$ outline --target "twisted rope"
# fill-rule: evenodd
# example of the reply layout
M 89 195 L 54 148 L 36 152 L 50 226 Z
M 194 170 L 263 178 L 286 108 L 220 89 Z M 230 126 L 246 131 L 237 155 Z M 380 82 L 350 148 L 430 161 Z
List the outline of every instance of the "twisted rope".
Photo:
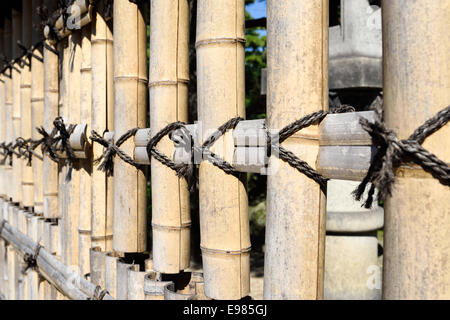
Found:
M 39 244 L 37 244 L 34 252 L 32 255 L 28 253 L 25 253 L 23 258 L 25 263 L 25 265 L 23 269 L 22 270 L 22 274 L 26 274 L 27 270 L 31 268 L 32 269 L 36 270 L 37 266 L 37 256 L 39 255 L 40 249 L 43 247 Z
M 105 172 L 107 176 L 113 176 L 114 164 L 113 160 L 115 155 L 117 155 L 125 162 L 133 166 L 138 169 L 141 169 L 141 165 L 137 163 L 129 156 L 119 148 L 122 144 L 130 138 L 134 136 L 139 128 L 133 128 L 124 133 L 117 141 L 115 144 L 113 141 L 108 142 L 94 130 L 92 130 L 90 138 L 93 142 L 96 142 L 100 144 L 105 148 L 102 154 L 99 158 L 94 160 L 94 164 L 101 163 L 98 168 L 98 170 Z
M 101 290 L 103 289 L 99 286 L 96 286 L 92 299 L 93 300 L 103 300 L 103 299 L 108 292 L 107 290 Z
M 439 159 L 433 154 L 424 149 L 421 145 L 427 137 L 441 128 L 450 120 L 450 106 L 448 106 L 429 119 L 417 129 L 414 132 L 408 139 L 401 140 L 396 136 L 395 132 L 387 128 L 384 123 L 378 120 L 372 123 L 365 119 L 360 119 L 360 124 L 372 137 L 373 144 L 376 148 L 376 152 L 365 177 L 354 193 L 356 199 L 360 200 L 368 184 L 371 183 L 368 196 L 364 204 L 365 208 L 370 208 L 372 204 L 375 188 L 379 188 L 378 200 L 385 200 L 387 196 L 391 196 L 393 183 L 395 182 L 395 169 L 399 167 L 401 163 L 412 162 L 420 166 L 427 172 L 428 172 L 443 185 L 450 186 L 450 168 L 446 163 Z

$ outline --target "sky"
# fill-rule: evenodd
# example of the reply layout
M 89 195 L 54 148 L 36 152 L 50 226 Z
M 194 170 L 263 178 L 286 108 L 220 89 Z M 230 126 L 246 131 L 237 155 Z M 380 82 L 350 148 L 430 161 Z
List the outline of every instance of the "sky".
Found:
M 247 6 L 246 8 L 253 18 L 257 19 L 258 18 L 266 17 L 266 1 L 261 1 L 263 2 L 256 1 L 256 2 Z

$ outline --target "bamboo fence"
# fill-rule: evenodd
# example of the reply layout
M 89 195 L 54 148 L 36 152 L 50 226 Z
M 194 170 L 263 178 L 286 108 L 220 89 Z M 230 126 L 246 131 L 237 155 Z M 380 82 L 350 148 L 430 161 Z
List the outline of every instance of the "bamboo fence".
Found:
M 375 143 L 359 119 L 376 120 L 375 112 L 328 114 L 328 1 L 267 0 L 267 119 L 245 121 L 245 0 L 196 0 L 196 11 L 189 0 L 108 1 L 76 0 L 61 8 L 62 0 L 26 0 L 2 2 L 0 19 L 0 147 L 3 159 L 0 164 L 0 298 L 15 300 L 87 300 L 177 300 L 242 299 L 252 295 L 250 288 L 250 233 L 247 182 L 247 172 L 268 174 L 264 288 L 264 299 L 322 299 L 324 294 L 326 191 L 312 172 L 324 178 L 363 180 L 368 172 Z M 383 60 L 386 125 L 404 139 L 450 102 L 450 5 L 447 0 L 383 1 Z M 383 297 L 389 299 L 450 298 L 449 239 L 449 190 L 435 173 L 434 178 L 417 164 L 404 166 L 401 158 L 392 195 L 386 199 L 385 255 Z M 191 202 L 197 164 L 202 272 L 193 272 L 191 268 Z M 189 118 L 190 42 L 195 38 L 198 124 Z M 448 164 L 448 127 L 444 124 L 422 145 Z M 272 134 L 300 119 L 304 122 L 291 124 L 280 143 L 290 151 L 291 160 L 266 148 L 276 145 Z M 195 37 L 189 36 L 193 19 L 197 19 Z M 151 193 L 151 213 L 146 201 Z M 146 243 L 151 230 L 152 247 Z

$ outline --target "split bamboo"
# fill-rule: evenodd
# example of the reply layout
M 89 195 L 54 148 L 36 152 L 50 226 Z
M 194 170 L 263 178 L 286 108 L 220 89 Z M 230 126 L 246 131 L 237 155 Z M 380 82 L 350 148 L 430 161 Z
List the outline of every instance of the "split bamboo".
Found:
M 164 0 L 151 0 L 150 59 L 149 83 L 151 136 L 155 135 L 169 123 L 177 121 L 188 122 L 188 107 L 189 55 L 189 5 L 187 0 L 168 1 Z M 157 161 L 151 161 L 152 199 L 152 228 L 153 258 L 154 270 L 163 273 L 177 273 L 189 267 L 190 251 L 190 208 L 188 187 L 186 179 L 177 177 L 174 171 Z M 166 136 L 158 145 L 158 149 L 168 155 L 173 154 L 173 142 Z
M 95 17 L 92 24 L 91 44 L 92 52 L 92 129 L 102 134 L 106 129 L 112 132 L 114 125 L 114 114 L 113 56 L 112 21 L 106 22 L 99 13 L 95 13 Z M 91 204 L 92 212 L 92 247 L 100 247 L 104 251 L 112 251 L 113 198 L 113 177 L 106 177 L 104 173 L 98 170 L 92 170 L 92 200 Z M 100 157 L 103 151 L 103 147 L 98 144 L 93 144 L 93 158 L 96 159 Z
M 139 265 L 132 264 L 128 264 L 120 259 L 117 262 L 117 286 L 116 284 L 117 295 L 116 299 L 119 300 L 128 300 L 128 273 L 131 267 L 134 271 L 138 271 L 139 269 Z
M 321 299 L 323 295 L 323 275 L 325 232 L 325 195 L 320 189 L 319 185 L 277 158 L 271 157 L 269 164 L 271 171 L 268 177 L 267 198 L 266 242 L 264 285 L 264 299 Z M 268 12 L 268 78 L 267 83 L 268 97 L 268 128 L 278 130 L 307 114 L 317 111 L 328 109 L 328 71 L 327 67 L 328 47 L 328 0 L 300 1 L 291 0 L 283 1 L 269 0 L 267 4 Z M 283 146 L 297 155 L 314 168 L 319 148 L 319 126 L 310 126 L 283 142 Z
M 114 5 L 114 81 L 115 85 L 114 92 L 114 128 L 115 136 L 119 137 L 127 131 L 136 127 L 146 127 L 146 85 L 147 81 L 146 60 L 146 31 L 144 18 L 141 10 L 137 5 L 127 0 L 115 0 Z M 122 252 L 141 252 L 146 250 L 146 181 L 144 172 L 133 167 L 117 159 L 114 163 L 114 201 L 113 246 L 114 250 Z M 134 145 L 132 139 L 122 144 L 121 149 L 128 154 L 133 154 Z
M 20 91 L 21 77 L 22 63 L 18 60 L 13 64 L 12 73 L 12 133 L 12 140 L 15 142 L 21 135 L 21 122 Z M 12 50 L 13 58 L 16 59 L 21 56 L 21 51 L 17 44 L 17 41 L 21 41 L 22 37 L 22 15 L 20 9 L 12 8 Z M 12 186 L 12 199 L 14 203 L 22 204 L 22 159 L 18 159 L 17 157 L 13 157 Z
M 44 127 L 47 132 L 51 132 L 53 125 L 53 120 L 59 115 L 59 104 L 58 100 L 59 92 L 59 54 L 53 41 L 46 39 L 43 49 L 44 63 Z M 43 213 L 46 218 L 58 218 L 58 164 L 51 160 L 47 154 L 44 154 L 43 159 L 43 174 L 45 178 L 43 181 L 44 203 Z M 49 0 L 45 0 L 44 3 L 50 12 L 55 9 L 55 2 Z
M 250 244 L 248 214 L 248 204 L 245 175 L 239 179 L 222 171 L 210 163 L 203 161 L 199 169 L 200 226 L 201 230 L 201 244 L 205 283 L 205 291 L 207 296 L 214 299 L 238 299 L 248 295 L 250 282 L 249 275 L 249 258 Z M 245 116 L 244 65 L 244 0 L 229 1 L 223 0 L 212 1 L 200 0 L 198 4 L 197 32 L 198 113 L 202 126 L 202 142 L 222 124 L 232 118 Z M 230 131 L 211 149 L 228 160 L 232 159 L 234 146 L 232 135 Z M 224 148 L 218 152 L 221 142 Z
M 22 61 L 23 68 L 21 73 L 20 96 L 20 123 L 21 127 L 20 132 L 20 136 L 26 140 L 31 138 L 32 134 L 31 103 L 31 59 L 23 58 Z M 30 208 L 34 206 L 34 193 L 33 170 L 27 159 L 21 159 L 22 169 L 22 179 L 21 183 L 22 193 L 22 206 Z M 22 0 L 22 43 L 26 48 L 30 48 L 32 44 L 32 0 Z
M 420 0 L 414 1 L 400 0 L 398 1 L 383 1 L 382 7 L 383 25 L 383 63 L 385 120 L 388 127 L 395 131 L 400 139 L 408 138 L 417 127 L 449 104 L 450 98 L 450 1 L 434 1 Z M 450 266 L 447 262 L 450 258 L 450 201 L 450 190 L 416 165 L 402 166 L 396 170 L 396 180 L 391 197 L 385 203 L 384 254 L 383 277 L 383 299 L 450 299 Z M 425 140 L 422 146 L 447 164 L 450 160 L 450 144 L 448 139 L 450 132 L 450 126 L 446 125 Z
M 92 181 L 91 177 L 92 171 L 92 161 L 89 144 L 86 149 L 89 150 L 87 159 L 80 161 L 80 173 L 79 224 L 78 228 L 79 238 L 79 259 L 80 271 L 82 275 L 88 274 L 90 269 L 91 228 L 91 199 Z M 82 29 L 81 50 L 82 59 L 81 63 L 80 90 L 80 123 L 85 124 L 91 129 L 91 106 L 92 88 L 91 83 L 92 79 L 91 70 L 91 49 L 90 28 L 86 27 Z
M 105 288 L 114 299 L 116 299 L 117 295 L 117 264 L 120 257 L 119 254 L 118 254 L 114 252 L 110 252 L 112 253 L 107 253 L 105 259 Z
M 33 55 L 31 58 L 31 111 L 31 128 L 32 132 L 31 137 L 34 141 L 40 139 L 40 136 L 36 128 L 44 126 L 44 75 L 43 52 L 42 46 L 33 50 Z M 43 188 L 44 184 L 43 167 L 43 160 L 34 158 L 32 164 L 34 188 L 34 212 L 39 215 L 43 215 L 43 202 L 44 192 Z M 38 32 L 36 28 L 33 28 L 32 37 L 33 46 L 42 40 L 42 35 Z M 33 25 L 36 26 L 40 24 L 41 20 L 37 14 L 33 14 L 32 17 Z M 43 1 L 41 0 L 32 0 L 32 8 L 36 8 L 42 5 Z M 42 156 L 41 148 L 37 148 L 33 151 L 39 155 Z
M 106 265 L 106 253 L 102 251 L 100 247 L 95 247 L 90 249 L 90 272 L 91 282 L 96 285 L 102 287 L 100 288 L 105 288 L 106 284 L 106 277 L 105 273 Z

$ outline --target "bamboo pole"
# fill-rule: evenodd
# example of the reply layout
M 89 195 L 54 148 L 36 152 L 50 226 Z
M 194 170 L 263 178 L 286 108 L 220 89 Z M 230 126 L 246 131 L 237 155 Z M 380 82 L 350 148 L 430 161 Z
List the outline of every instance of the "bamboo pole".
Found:
M 59 58 L 55 43 L 51 40 L 47 39 L 43 47 L 44 65 L 44 127 L 47 132 L 51 131 L 53 127 L 53 121 L 58 115 L 59 104 L 58 100 L 59 90 Z M 44 153 L 43 160 L 43 172 L 45 179 L 43 180 L 44 204 L 43 213 L 46 218 L 58 218 L 58 165 L 50 159 L 48 155 Z M 56 2 L 49 0 L 45 0 L 44 5 L 48 8 L 49 12 L 53 12 Z
M 146 31 L 144 18 L 139 7 L 127 0 L 115 0 L 114 5 L 114 80 L 115 84 L 114 119 L 114 126 L 115 136 L 119 137 L 130 129 L 137 127 L 145 128 L 146 120 L 146 85 L 147 79 L 146 72 Z M 114 201 L 113 246 L 114 250 L 122 252 L 141 252 L 146 250 L 146 181 L 144 172 L 135 168 L 116 158 L 114 162 Z M 133 154 L 134 145 L 132 139 L 122 144 L 121 149 L 128 154 Z
M 32 132 L 31 137 L 34 140 L 38 140 L 40 136 L 36 128 L 44 125 L 44 75 L 43 52 L 42 46 L 33 50 L 34 57 L 33 55 L 31 58 L 32 73 L 31 78 L 31 128 Z M 43 161 L 35 158 L 32 164 L 34 188 L 34 212 L 39 215 L 43 215 L 44 182 Z M 33 27 L 32 38 L 32 43 L 35 44 L 42 39 L 42 35 Z M 37 14 L 32 14 L 33 25 L 38 25 L 42 22 Z M 32 8 L 36 8 L 42 5 L 43 0 L 32 0 Z M 42 156 L 41 148 L 36 148 L 35 151 L 38 155 Z
M 21 136 L 21 118 L 20 95 L 21 74 L 22 68 L 20 61 L 16 61 L 13 65 L 12 72 L 12 126 L 13 132 L 12 139 L 14 141 Z M 12 8 L 12 52 L 14 60 L 22 54 L 17 44 L 17 41 L 21 41 L 22 37 L 22 16 L 20 8 Z M 12 186 L 12 201 L 19 204 L 22 202 L 22 160 L 15 157 L 13 157 Z
M 80 211 L 80 177 L 79 162 L 71 165 L 67 164 L 64 166 L 66 171 L 59 180 L 64 180 L 63 184 L 64 186 L 63 217 L 65 244 L 66 265 L 74 266 L 79 266 L 79 250 L 78 231 Z M 67 118 L 67 122 L 74 124 L 80 123 L 80 102 L 81 92 L 80 88 L 81 80 L 81 74 L 80 72 L 82 59 L 81 44 L 81 35 L 80 31 L 72 32 L 68 37 L 68 71 L 65 95 L 68 103 Z
M 130 268 L 131 268 L 136 271 L 140 270 L 139 269 L 139 265 L 132 265 L 125 262 L 120 259 L 117 262 L 117 281 L 116 290 L 117 288 L 116 299 L 119 300 L 128 300 L 128 273 Z
M 383 57 L 385 121 L 388 127 L 395 131 L 401 140 L 410 136 L 416 128 L 450 103 L 450 1 L 428 1 L 424 0 L 410 1 L 384 1 L 382 10 L 383 20 Z M 416 165 L 407 165 L 396 170 L 396 181 L 391 196 L 385 203 L 384 255 L 383 276 L 383 299 L 450 299 L 450 265 L 446 262 L 450 257 L 449 241 L 450 237 L 450 189 L 442 185 Z M 449 140 L 450 126 L 447 125 L 427 138 L 422 146 L 446 163 L 450 161 Z
M 96 285 L 100 286 L 101 288 L 105 288 L 106 284 L 106 253 L 102 251 L 100 247 L 95 247 L 90 249 L 90 271 L 91 282 Z
M 5 95 L 5 81 L 6 79 L 5 72 L 0 73 L 0 141 L 4 142 L 6 138 L 6 109 L 5 102 L 6 104 Z M 6 193 L 5 188 L 6 186 L 4 178 L 4 171 L 5 163 L 0 162 L 0 198 L 6 198 Z M 5 53 L 4 44 L 4 17 L 2 14 L 0 17 L 0 54 L 6 57 Z M 0 68 L 3 68 L 4 64 L 3 62 L 0 62 Z M 2 279 L 0 279 L 0 286 L 2 283 Z
M 5 108 L 4 112 L 5 116 L 5 143 L 11 143 L 13 138 L 12 137 L 12 80 L 11 78 L 12 70 L 6 70 L 5 73 Z M 5 56 L 8 61 L 10 61 L 12 57 L 12 28 L 11 15 L 7 13 L 4 20 L 4 40 L 3 38 Z M 9 158 L 3 168 L 4 187 L 5 199 L 10 199 L 12 194 L 12 188 L 7 183 L 7 181 L 11 182 L 12 176 L 12 167 L 9 163 Z
M 22 138 L 27 139 L 31 138 L 32 134 L 31 103 L 31 59 L 26 59 L 22 59 L 23 66 L 21 74 L 20 95 L 20 112 L 21 118 L 20 123 L 21 125 L 20 134 Z M 21 183 L 22 193 L 22 206 L 30 208 L 34 206 L 34 194 L 33 171 L 32 166 L 27 164 L 27 159 L 22 159 L 22 179 Z M 30 48 L 32 44 L 32 0 L 22 0 L 22 6 L 23 10 L 22 17 L 22 43 L 26 48 Z
M 150 119 L 151 135 L 153 136 L 168 124 L 177 121 L 188 122 L 188 116 L 187 108 L 188 102 L 189 60 L 189 5 L 187 0 L 168 1 L 164 0 L 152 0 L 151 5 L 151 15 L 149 91 L 150 99 Z M 163 273 L 177 273 L 189 267 L 190 251 L 190 213 L 189 194 L 186 179 L 177 177 L 174 171 L 157 161 L 151 161 L 152 197 L 152 234 L 154 270 Z M 159 150 L 170 156 L 173 152 L 173 142 L 168 138 L 164 138 L 158 145 Z
M 117 295 L 117 265 L 120 255 L 114 252 L 110 252 L 112 253 L 107 253 L 105 259 L 105 288 L 114 299 L 116 299 Z
M 214 299 L 238 299 L 249 294 L 249 255 L 250 247 L 248 215 L 248 202 L 246 188 L 245 175 L 240 179 L 225 173 L 208 162 L 203 161 L 199 170 L 200 223 L 201 233 L 201 243 L 206 295 Z M 197 31 L 198 101 L 198 115 L 202 125 L 202 141 L 222 124 L 237 116 L 245 117 L 244 66 L 244 0 L 227 1 L 223 0 L 213 1 L 199 0 L 198 4 Z M 224 141 L 222 150 L 216 152 L 228 160 L 232 159 L 233 140 L 229 131 L 225 136 L 218 141 L 215 150 L 219 150 L 220 142 Z
M 105 129 L 112 131 L 114 126 L 113 109 L 114 108 L 113 61 L 112 22 L 107 23 L 97 11 L 92 26 L 91 44 L 92 50 L 92 129 L 99 133 L 103 133 Z M 93 169 L 92 175 L 92 247 L 100 247 L 104 251 L 108 251 L 112 250 L 112 214 L 113 209 L 111 203 L 113 199 L 113 178 L 107 178 L 103 172 Z M 93 144 L 93 158 L 96 159 L 100 157 L 103 151 L 103 147 L 98 144 Z
M 325 195 L 321 191 L 319 185 L 277 158 L 271 157 L 269 164 L 272 169 L 272 174 L 268 176 L 264 294 L 264 299 L 321 299 L 323 295 L 323 268 L 325 232 Z M 268 128 L 278 130 L 309 113 L 328 109 L 328 71 L 327 67 L 328 53 L 328 0 L 302 1 L 289 0 L 284 1 L 268 0 L 268 80 L 267 84 L 268 96 Z M 311 126 L 283 142 L 284 147 L 293 152 L 314 168 L 318 152 L 318 126 Z
M 82 275 L 88 274 L 90 269 L 90 261 L 91 235 L 91 191 L 92 159 L 89 155 L 86 160 L 80 160 L 80 185 L 79 224 L 78 228 L 79 236 L 79 257 L 80 271 Z M 80 123 L 86 124 L 88 128 L 91 128 L 91 108 L 92 88 L 91 83 L 92 79 L 91 70 L 91 49 L 90 28 L 86 27 L 82 29 L 81 51 L 82 59 L 81 63 L 80 92 Z

